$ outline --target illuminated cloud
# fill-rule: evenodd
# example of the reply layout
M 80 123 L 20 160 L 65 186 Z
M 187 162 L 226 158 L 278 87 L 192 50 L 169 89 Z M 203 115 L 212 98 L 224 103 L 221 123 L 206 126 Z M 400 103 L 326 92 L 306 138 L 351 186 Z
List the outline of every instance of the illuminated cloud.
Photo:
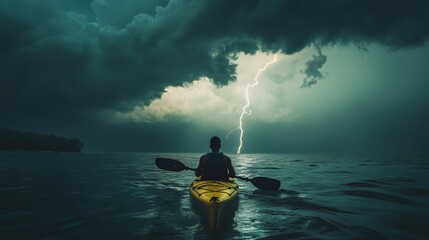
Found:
M 258 52 L 255 56 L 240 54 L 237 61 L 237 71 L 239 77 L 237 81 L 226 86 L 218 87 L 208 78 L 204 78 L 192 82 L 179 87 L 167 87 L 162 95 L 148 104 L 137 104 L 131 111 L 123 112 L 118 111 L 113 114 L 113 118 L 117 121 L 150 122 L 163 122 L 174 121 L 193 122 L 227 126 L 233 126 L 238 127 L 238 119 L 246 102 L 245 95 L 246 85 L 254 83 L 254 79 L 258 69 L 263 67 L 268 59 L 272 60 L 272 55 L 266 55 Z M 259 80 L 261 84 L 257 88 L 248 90 L 254 100 L 249 107 L 250 111 L 255 113 L 250 117 L 256 120 L 268 123 L 290 120 L 294 117 L 292 108 L 284 103 L 283 92 L 279 88 L 287 89 L 287 85 L 292 81 L 299 81 L 300 75 L 294 76 L 293 68 L 299 68 L 297 60 L 302 64 L 301 56 L 295 56 L 291 57 L 279 56 L 281 65 L 286 66 L 281 73 L 290 76 L 282 76 L 278 75 L 272 79 L 273 73 L 270 69 L 260 74 Z M 287 79 L 277 83 L 273 80 L 281 78 Z

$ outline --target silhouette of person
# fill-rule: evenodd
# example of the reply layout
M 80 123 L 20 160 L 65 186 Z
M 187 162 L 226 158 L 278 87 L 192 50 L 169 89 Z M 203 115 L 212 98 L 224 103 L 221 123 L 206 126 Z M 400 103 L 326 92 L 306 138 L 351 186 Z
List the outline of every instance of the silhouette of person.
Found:
M 213 136 L 210 140 L 210 144 L 211 152 L 201 156 L 200 158 L 198 167 L 195 174 L 198 178 L 200 175 L 202 180 L 215 180 L 228 181 L 228 177 L 235 177 L 235 171 L 232 165 L 230 158 L 219 151 L 221 147 L 221 141 L 219 137 Z

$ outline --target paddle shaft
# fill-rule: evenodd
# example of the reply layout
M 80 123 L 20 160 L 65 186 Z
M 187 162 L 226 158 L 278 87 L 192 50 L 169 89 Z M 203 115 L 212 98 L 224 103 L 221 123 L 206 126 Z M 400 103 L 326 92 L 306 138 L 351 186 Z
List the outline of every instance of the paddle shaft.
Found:
M 242 180 L 245 180 L 246 182 L 251 181 L 250 179 L 246 177 L 236 176 L 234 177 Z
M 244 177 L 238 176 L 234 176 L 234 178 L 243 179 L 241 180 L 249 181 L 249 179 Z M 185 170 L 189 170 L 196 171 L 197 169 L 196 168 L 192 168 L 185 166 Z
M 238 176 L 234 176 L 234 178 L 238 178 L 239 179 L 247 181 L 245 182 L 250 181 L 250 179 L 245 177 Z M 185 166 L 185 170 L 189 170 L 196 171 L 197 169 L 196 168 L 192 168 Z
M 264 177 L 260 177 L 250 178 L 238 176 L 233 176 L 236 178 L 243 180 L 247 182 L 251 182 L 254 186 L 260 189 L 268 190 L 272 190 L 274 191 L 279 189 L 281 183 L 278 180 L 270 178 Z M 181 162 L 177 160 L 165 158 L 156 158 L 155 161 L 156 165 L 160 168 L 168 171 L 172 171 L 177 172 L 185 170 L 197 171 L 197 169 L 188 167 Z
M 197 169 L 196 168 L 192 168 L 185 166 L 185 170 L 189 170 L 196 171 Z

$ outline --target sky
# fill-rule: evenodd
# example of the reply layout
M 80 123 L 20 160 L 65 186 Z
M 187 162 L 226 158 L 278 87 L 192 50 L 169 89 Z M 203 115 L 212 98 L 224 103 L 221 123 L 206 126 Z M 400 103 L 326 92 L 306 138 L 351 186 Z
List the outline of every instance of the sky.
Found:
M 215 134 L 222 138 L 222 151 L 235 154 L 240 142 L 239 118 L 246 103 L 246 87 L 254 82 L 257 72 L 276 57 L 277 61 L 258 74 L 258 85 L 248 89 L 250 104 L 242 120 L 243 132 L 242 153 L 429 153 L 429 135 L 429 1 L 407 1 L 346 1 L 342 0 L 314 1 L 282 0 L 277 1 L 181 0 L 1 0 L 0 8 L 0 127 L 53 134 L 80 139 L 85 143 L 85 151 L 208 152 L 209 138 Z

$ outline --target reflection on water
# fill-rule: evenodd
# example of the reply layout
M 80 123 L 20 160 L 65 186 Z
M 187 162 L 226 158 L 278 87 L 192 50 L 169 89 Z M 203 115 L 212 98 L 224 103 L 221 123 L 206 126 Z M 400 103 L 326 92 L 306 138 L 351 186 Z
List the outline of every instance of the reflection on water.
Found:
M 236 206 L 230 212 L 220 233 L 213 235 L 208 231 L 206 220 L 192 203 L 188 188 L 194 177 L 192 172 L 166 172 L 156 168 L 153 160 L 157 157 L 177 158 L 192 168 L 197 165 L 199 154 L 118 153 L 88 154 L 45 153 L 41 154 L 23 153 L 0 153 L 0 235 L 2 239 L 85 239 L 90 238 L 157 239 L 324 239 L 424 239 L 429 234 L 427 217 L 429 213 L 429 156 L 325 155 L 241 154 L 230 154 L 238 175 L 249 177 L 264 176 L 279 179 L 282 183 L 281 189 L 275 193 L 257 189 L 249 182 L 239 181 L 241 192 Z

